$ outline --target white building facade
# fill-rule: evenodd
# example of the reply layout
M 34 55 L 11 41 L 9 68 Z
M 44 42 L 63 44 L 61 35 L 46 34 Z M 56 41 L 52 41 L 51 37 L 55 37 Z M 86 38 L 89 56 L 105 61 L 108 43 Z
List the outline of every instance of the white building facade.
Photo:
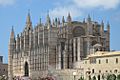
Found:
M 115 74 L 117 76 L 119 73 L 120 75 L 120 52 L 101 52 L 103 51 L 99 52 L 99 51 L 95 53 L 90 55 L 86 58 L 83 60 L 79 62 L 75 63 L 75 68 L 82 71 L 81 72 L 81 73 L 85 79 L 90 80 L 87 78 L 91 77 L 91 79 L 94 75 L 96 78 L 96 79 L 100 80 L 104 80 L 102 79 L 103 77 L 107 78 L 107 75 L 111 74 Z

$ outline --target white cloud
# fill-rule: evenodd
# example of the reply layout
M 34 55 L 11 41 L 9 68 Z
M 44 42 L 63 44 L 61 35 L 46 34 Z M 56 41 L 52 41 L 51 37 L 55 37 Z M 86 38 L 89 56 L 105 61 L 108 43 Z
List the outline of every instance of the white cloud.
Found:
M 16 0 L 0 0 L 0 5 L 4 6 L 9 5 L 10 5 L 14 4 Z
M 119 4 L 120 2 L 120 0 L 73 0 L 76 5 L 80 8 L 97 8 L 98 7 L 106 9 L 116 8 Z
M 63 7 L 57 7 L 51 10 L 50 11 L 49 13 L 51 17 L 55 18 L 56 17 L 60 17 L 65 16 L 66 17 L 70 11 L 71 16 L 75 18 L 82 15 L 83 14 L 79 11 L 81 10 L 77 10 L 79 9 L 74 6 L 70 6 L 66 7 L 65 6 Z
M 120 0 L 66 0 L 69 2 L 67 3 L 71 2 L 71 4 L 67 4 L 67 5 L 63 3 L 61 4 L 65 6 L 61 6 L 59 5 L 57 6 L 51 10 L 50 11 L 50 15 L 53 17 L 58 17 L 67 16 L 67 15 L 69 11 L 74 18 L 80 16 L 81 16 L 81 13 L 82 15 L 84 11 L 82 10 L 90 9 L 94 9 L 99 8 L 97 9 L 101 8 L 105 10 L 108 9 L 115 8 L 120 4 Z

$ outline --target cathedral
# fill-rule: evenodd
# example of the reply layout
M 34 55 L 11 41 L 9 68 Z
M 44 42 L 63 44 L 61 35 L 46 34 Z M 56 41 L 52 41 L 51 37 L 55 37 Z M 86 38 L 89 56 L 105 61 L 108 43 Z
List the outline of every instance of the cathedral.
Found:
M 109 51 L 110 49 L 110 27 L 109 23 L 106 24 L 107 28 L 108 29 L 104 30 L 104 22 L 102 21 L 99 23 L 95 21 L 92 21 L 90 16 L 88 15 L 87 19 L 85 19 L 82 21 L 73 21 L 71 16 L 69 12 L 66 21 L 63 16 L 61 21 L 59 18 L 55 18 L 54 20 L 51 20 L 49 14 L 47 15 L 45 24 L 42 23 L 40 18 L 39 24 L 33 27 L 32 24 L 30 13 L 30 11 L 27 16 L 25 28 L 24 28 L 23 32 L 22 32 L 16 36 L 15 37 L 14 29 L 12 28 L 10 36 L 9 44 L 8 63 L 8 74 L 9 80 L 13 80 L 11 79 L 15 76 L 27 76 L 31 77 L 37 74 L 46 76 L 49 69 L 51 67 L 56 70 L 74 69 L 74 64 L 75 62 L 83 60 L 85 58 L 93 52 L 96 51 Z

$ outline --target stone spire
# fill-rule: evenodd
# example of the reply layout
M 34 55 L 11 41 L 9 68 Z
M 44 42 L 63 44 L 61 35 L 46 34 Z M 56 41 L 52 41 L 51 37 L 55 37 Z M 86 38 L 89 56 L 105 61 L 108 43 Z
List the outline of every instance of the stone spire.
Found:
M 104 26 L 104 23 L 102 19 L 101 26 Z
M 85 17 L 83 20 L 83 23 L 85 23 Z
M 11 31 L 9 44 L 8 57 L 8 80 L 12 80 L 13 78 L 13 55 L 15 52 L 15 36 L 13 26 Z
M 10 43 L 11 43 L 15 42 L 15 38 L 14 29 L 12 25 L 12 28 L 10 36 Z
M 47 15 L 47 22 L 46 23 L 47 25 L 51 25 L 51 21 L 49 16 L 49 12 Z
M 107 51 L 110 51 L 110 25 L 108 21 L 107 26 L 107 36 L 106 45 Z
M 54 18 L 52 21 L 52 25 L 54 26 L 55 25 Z
M 60 18 L 58 18 L 58 25 L 60 25 Z
M 62 23 L 65 23 L 65 20 L 63 15 L 62 19 Z
M 107 31 L 110 32 L 110 25 L 108 21 L 107 26 Z
M 39 22 L 40 26 L 42 24 L 41 19 L 40 17 Z
M 104 32 L 104 24 L 103 19 L 101 23 L 100 32 L 101 36 L 103 36 Z
M 56 19 L 58 18 L 55 18 L 55 22 L 56 24 L 58 20 Z
M 32 26 L 31 18 L 30 14 L 30 10 L 29 9 L 26 21 L 26 26 L 27 28 L 31 28 Z
M 13 50 L 15 49 L 15 45 L 16 43 L 14 30 L 13 25 L 12 28 L 10 36 L 9 47 L 12 51 Z
M 87 20 L 87 30 L 86 34 L 88 35 L 92 35 L 93 33 L 93 26 L 91 22 L 91 18 L 90 15 L 88 15 Z
M 69 22 L 73 21 L 72 20 L 70 13 L 68 13 L 67 21 Z
M 90 22 L 91 22 L 91 18 L 89 13 L 88 16 L 87 21 Z
M 59 19 L 55 18 L 55 27 L 57 27 L 58 20 Z
M 41 16 L 39 19 L 38 26 L 41 26 L 42 25 Z

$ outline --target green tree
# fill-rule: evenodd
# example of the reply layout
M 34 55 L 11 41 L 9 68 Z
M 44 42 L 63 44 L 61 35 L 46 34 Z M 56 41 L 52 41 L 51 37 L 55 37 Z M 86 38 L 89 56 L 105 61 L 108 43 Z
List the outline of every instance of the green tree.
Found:
M 107 76 L 107 80 L 116 80 L 116 75 L 115 74 L 111 74 Z
M 92 80 L 96 80 L 96 78 L 97 77 L 93 76 Z
M 117 76 L 117 80 L 120 80 L 120 74 L 118 75 Z
M 83 77 L 79 77 L 81 78 L 77 80 L 84 80 L 84 78 Z
M 2 79 L 2 76 L 0 76 L 0 80 Z
M 89 80 L 92 80 L 91 76 L 89 74 Z
M 103 73 L 102 78 L 104 80 L 105 79 L 105 75 Z

